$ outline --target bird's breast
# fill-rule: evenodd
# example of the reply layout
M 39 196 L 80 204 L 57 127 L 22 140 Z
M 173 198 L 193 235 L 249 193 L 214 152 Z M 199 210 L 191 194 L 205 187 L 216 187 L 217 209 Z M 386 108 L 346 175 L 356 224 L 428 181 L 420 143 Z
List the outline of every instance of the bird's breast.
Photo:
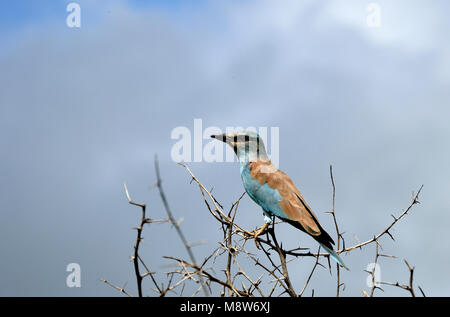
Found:
M 252 166 L 254 169 L 253 163 L 249 163 L 241 169 L 241 176 L 244 187 L 249 196 L 259 205 L 265 210 L 280 217 L 285 217 L 280 207 L 279 202 L 283 200 L 283 198 L 276 189 L 270 187 L 262 176 L 256 177 L 254 173 L 252 173 Z

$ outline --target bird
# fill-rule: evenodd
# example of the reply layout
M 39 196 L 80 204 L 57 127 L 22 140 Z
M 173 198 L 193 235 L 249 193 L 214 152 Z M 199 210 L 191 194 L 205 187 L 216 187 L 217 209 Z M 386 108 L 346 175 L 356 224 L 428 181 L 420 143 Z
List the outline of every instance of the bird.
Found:
M 316 240 L 330 255 L 337 263 L 346 269 L 349 270 L 341 258 L 333 249 L 334 242 L 330 235 L 324 230 L 315 214 L 305 200 L 299 190 L 288 175 L 272 164 L 266 152 L 263 140 L 256 132 L 244 130 L 229 133 L 212 135 L 210 137 L 223 142 L 232 147 L 239 161 L 241 179 L 246 192 L 252 200 L 262 208 L 264 217 L 264 224 L 261 228 L 254 231 L 254 235 L 255 243 L 258 236 L 265 230 L 275 217 L 284 221 L 307 234 Z

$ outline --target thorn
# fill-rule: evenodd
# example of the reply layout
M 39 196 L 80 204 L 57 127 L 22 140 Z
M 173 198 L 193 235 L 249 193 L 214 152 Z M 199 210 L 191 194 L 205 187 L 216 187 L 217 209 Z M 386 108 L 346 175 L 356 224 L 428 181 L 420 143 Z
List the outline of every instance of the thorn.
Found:
M 384 257 L 393 258 L 397 258 L 397 257 L 392 255 L 386 254 L 379 254 L 379 256 Z
M 394 237 L 392 235 L 389 231 L 389 230 L 385 232 L 390 236 L 390 238 L 394 241 L 395 241 Z
M 419 285 L 418 287 L 423 296 L 423 297 L 427 297 L 426 296 L 421 287 Z
M 317 265 L 321 266 L 322 268 L 326 269 L 326 268 L 322 263 L 318 262 Z

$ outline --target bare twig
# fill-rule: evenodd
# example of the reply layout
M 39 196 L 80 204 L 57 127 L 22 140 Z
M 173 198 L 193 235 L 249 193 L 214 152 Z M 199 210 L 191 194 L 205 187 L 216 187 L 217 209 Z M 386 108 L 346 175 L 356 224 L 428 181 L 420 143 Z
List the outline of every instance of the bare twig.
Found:
M 107 280 L 103 279 L 101 279 L 102 282 L 108 285 L 122 293 L 128 296 L 129 297 L 133 297 L 132 295 L 125 290 L 125 286 L 121 287 L 119 287 L 115 285 Z
M 269 232 L 274 242 L 276 251 L 278 252 L 283 272 L 284 280 L 288 288 L 287 293 L 292 297 L 297 297 L 297 295 L 290 280 L 286 262 L 286 255 L 284 251 L 278 244 L 275 234 L 274 228 L 273 226 Z
M 330 212 L 333 218 L 334 223 L 337 236 L 337 248 L 339 251 L 340 247 L 340 243 L 341 237 L 343 241 L 343 238 L 339 230 L 339 229 L 335 213 L 335 195 L 336 189 L 333 174 L 333 169 L 331 164 L 330 166 L 330 175 L 332 186 L 332 209 Z M 340 289 L 342 285 L 340 281 L 340 268 L 339 264 L 336 264 L 337 276 L 337 281 L 336 296 L 339 297 L 340 295 Z
M 136 228 L 137 232 L 136 243 L 135 241 L 134 252 L 132 258 L 134 265 L 138 291 L 138 296 L 141 297 L 143 296 L 142 291 L 142 281 L 143 277 L 140 273 L 139 262 L 139 248 L 142 238 L 142 232 L 144 224 L 147 222 L 146 213 L 146 204 L 137 203 L 132 200 L 130 196 L 125 182 L 124 187 L 127 198 L 130 204 L 140 207 L 142 211 L 141 216 L 141 220 L 139 226 Z
M 412 297 L 416 297 L 416 296 L 413 285 L 414 271 L 414 267 L 412 267 L 405 259 L 404 262 L 408 268 L 409 272 L 410 272 L 409 283 L 404 285 L 399 283 L 399 282 L 394 283 L 388 282 L 380 282 L 380 284 L 388 285 L 396 287 L 403 289 L 407 291 L 411 294 Z M 420 290 L 423 296 L 424 296 L 423 290 L 419 287 Z
M 382 232 L 375 236 L 371 239 L 348 248 L 344 248 L 336 252 L 340 253 L 347 252 L 348 252 L 358 248 L 360 248 L 376 241 L 386 234 L 390 236 L 392 239 L 392 236 L 390 232 L 389 232 L 395 224 L 407 214 L 415 204 L 419 204 L 420 203 L 418 199 L 421 191 L 423 187 L 423 184 L 419 189 L 417 193 L 414 195 L 412 200 L 410 204 L 400 215 L 401 216 L 396 217 L 392 215 L 393 219 L 394 219 L 392 223 L 389 224 Z
M 157 180 L 157 186 L 159 190 L 161 198 L 170 222 L 175 228 L 181 240 L 184 245 L 191 260 L 195 265 L 197 262 L 196 260 L 190 244 L 187 241 L 179 225 L 175 220 L 171 211 L 167 200 L 162 187 L 162 181 L 159 168 L 158 159 L 155 155 L 155 169 Z M 200 275 L 200 282 L 202 286 L 204 294 L 209 297 L 209 291 L 205 286 L 202 279 Z
M 231 284 L 221 280 L 199 267 L 195 264 L 187 262 L 181 259 L 180 259 L 174 257 L 166 256 L 163 258 L 171 259 L 178 262 L 179 263 L 184 267 L 190 267 L 194 269 L 196 274 L 199 274 L 204 276 L 210 280 L 210 281 L 221 285 L 232 290 L 236 295 L 241 296 L 246 296 L 246 292 L 243 292 L 237 289 Z
M 319 260 L 319 256 L 317 256 L 316 259 L 315 263 L 311 271 L 305 284 L 303 288 L 299 294 L 298 296 L 301 297 L 305 291 L 314 273 L 317 266 L 320 265 Z M 319 245 L 319 249 L 317 253 L 319 254 L 320 252 L 320 247 Z

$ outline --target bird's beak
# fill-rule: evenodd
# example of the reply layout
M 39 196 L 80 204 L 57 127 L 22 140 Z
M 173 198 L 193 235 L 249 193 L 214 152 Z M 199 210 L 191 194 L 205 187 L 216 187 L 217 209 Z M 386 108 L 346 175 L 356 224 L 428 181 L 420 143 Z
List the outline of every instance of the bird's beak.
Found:
M 221 134 L 217 135 L 211 135 L 211 139 L 212 138 L 219 140 L 223 142 L 226 142 L 227 140 L 227 136 L 224 134 Z

